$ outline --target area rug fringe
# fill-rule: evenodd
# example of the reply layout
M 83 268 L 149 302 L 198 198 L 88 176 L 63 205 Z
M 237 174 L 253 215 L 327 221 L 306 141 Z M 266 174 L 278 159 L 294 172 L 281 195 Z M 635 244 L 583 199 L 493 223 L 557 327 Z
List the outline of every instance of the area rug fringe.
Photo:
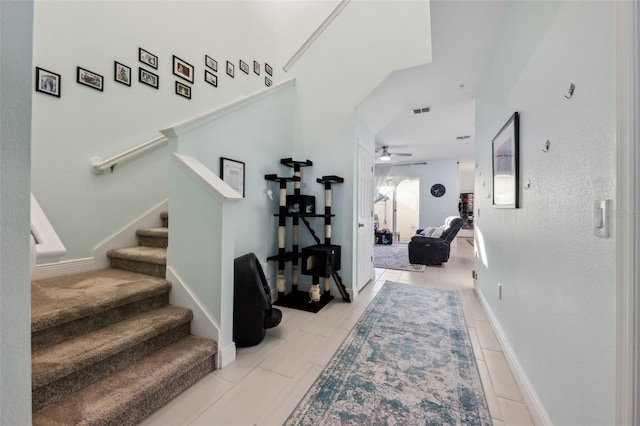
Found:
M 362 424 L 407 425 L 492 425 L 491 419 L 458 296 L 455 291 L 436 289 L 421 285 L 386 282 L 332 359 L 286 421 L 285 425 L 358 425 Z

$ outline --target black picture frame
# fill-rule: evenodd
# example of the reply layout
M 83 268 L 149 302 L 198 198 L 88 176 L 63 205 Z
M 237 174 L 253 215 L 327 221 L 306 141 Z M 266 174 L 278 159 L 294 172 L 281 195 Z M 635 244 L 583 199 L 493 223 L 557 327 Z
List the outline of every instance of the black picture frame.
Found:
M 241 71 L 248 75 L 249 73 L 249 66 L 247 63 L 240 59 L 239 62 L 239 67 Z
M 216 72 L 218 71 L 218 65 L 216 60 L 211 57 L 207 55 L 205 55 L 205 66 Z
M 265 71 L 269 76 L 273 76 L 273 70 L 271 66 L 267 63 L 265 63 L 264 69 L 265 67 Z
M 101 75 L 86 69 L 79 66 L 77 68 L 77 83 L 84 85 L 99 91 L 103 91 L 104 87 L 104 77 Z
M 139 50 L 139 61 L 155 69 L 158 69 L 158 56 L 155 55 L 144 49 L 140 47 Z
M 265 76 L 265 84 L 267 87 L 271 87 L 273 83 L 271 79 Z
M 61 96 L 61 75 L 36 66 L 35 79 L 35 90 L 42 93 L 60 98 Z
M 493 189 L 493 206 L 497 208 L 519 208 L 519 113 L 515 112 L 504 125 L 492 140 L 492 167 Z
M 117 61 L 114 61 L 114 81 L 118 82 L 127 86 L 131 86 L 131 68 Z
M 226 73 L 232 78 L 234 78 L 235 68 L 234 64 L 229 61 L 227 61 L 226 68 Z
M 255 74 L 259 76 L 261 71 L 260 67 L 261 69 L 260 63 L 254 60 L 253 63 L 253 70 Z
M 156 89 L 160 88 L 159 87 L 159 76 L 139 66 L 139 82 L 150 86 Z
M 184 97 L 188 99 L 191 99 L 191 87 L 179 81 L 175 81 L 175 93 L 180 96 Z
M 244 197 L 245 197 L 245 163 L 243 162 L 223 157 L 220 157 L 220 176 L 222 180 Z
M 215 87 L 217 87 L 217 75 L 216 75 L 212 73 L 207 70 L 205 70 L 204 72 L 205 74 L 205 78 L 204 76 L 205 81 Z
M 187 62 L 174 55 L 173 56 L 173 74 L 191 83 L 195 82 L 194 81 L 194 67 Z

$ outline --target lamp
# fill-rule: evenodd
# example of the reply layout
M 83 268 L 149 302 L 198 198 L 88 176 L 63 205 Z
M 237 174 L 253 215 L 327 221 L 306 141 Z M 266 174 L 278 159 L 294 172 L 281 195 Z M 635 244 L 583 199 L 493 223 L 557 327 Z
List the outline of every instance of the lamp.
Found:
M 389 154 L 385 152 L 385 153 L 382 154 L 379 159 L 382 161 L 389 161 L 391 158 Z

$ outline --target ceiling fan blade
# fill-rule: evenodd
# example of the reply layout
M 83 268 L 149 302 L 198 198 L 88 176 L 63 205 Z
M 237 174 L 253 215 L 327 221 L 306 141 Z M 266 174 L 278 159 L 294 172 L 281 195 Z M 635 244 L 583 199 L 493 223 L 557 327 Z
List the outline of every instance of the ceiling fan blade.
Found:
M 391 152 L 393 153 L 389 153 L 390 155 L 395 156 L 412 156 L 412 154 L 410 153 L 395 153 Z

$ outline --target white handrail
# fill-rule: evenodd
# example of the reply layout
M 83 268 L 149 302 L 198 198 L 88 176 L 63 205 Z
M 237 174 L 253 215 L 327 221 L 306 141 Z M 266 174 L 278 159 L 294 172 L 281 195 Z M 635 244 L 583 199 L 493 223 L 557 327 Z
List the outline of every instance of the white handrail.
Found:
M 137 146 L 104 160 L 98 157 L 91 158 L 91 171 L 95 174 L 102 174 L 105 170 L 110 169 L 113 171 L 113 169 L 118 163 L 135 156 L 160 144 L 165 143 L 169 140 L 166 137 L 162 135 Z
M 283 67 L 284 72 L 288 72 L 289 70 L 295 63 L 315 41 L 322 33 L 337 17 L 342 11 L 350 2 L 352 0 L 342 0 L 329 16 L 325 19 L 322 23 L 307 40 Z

